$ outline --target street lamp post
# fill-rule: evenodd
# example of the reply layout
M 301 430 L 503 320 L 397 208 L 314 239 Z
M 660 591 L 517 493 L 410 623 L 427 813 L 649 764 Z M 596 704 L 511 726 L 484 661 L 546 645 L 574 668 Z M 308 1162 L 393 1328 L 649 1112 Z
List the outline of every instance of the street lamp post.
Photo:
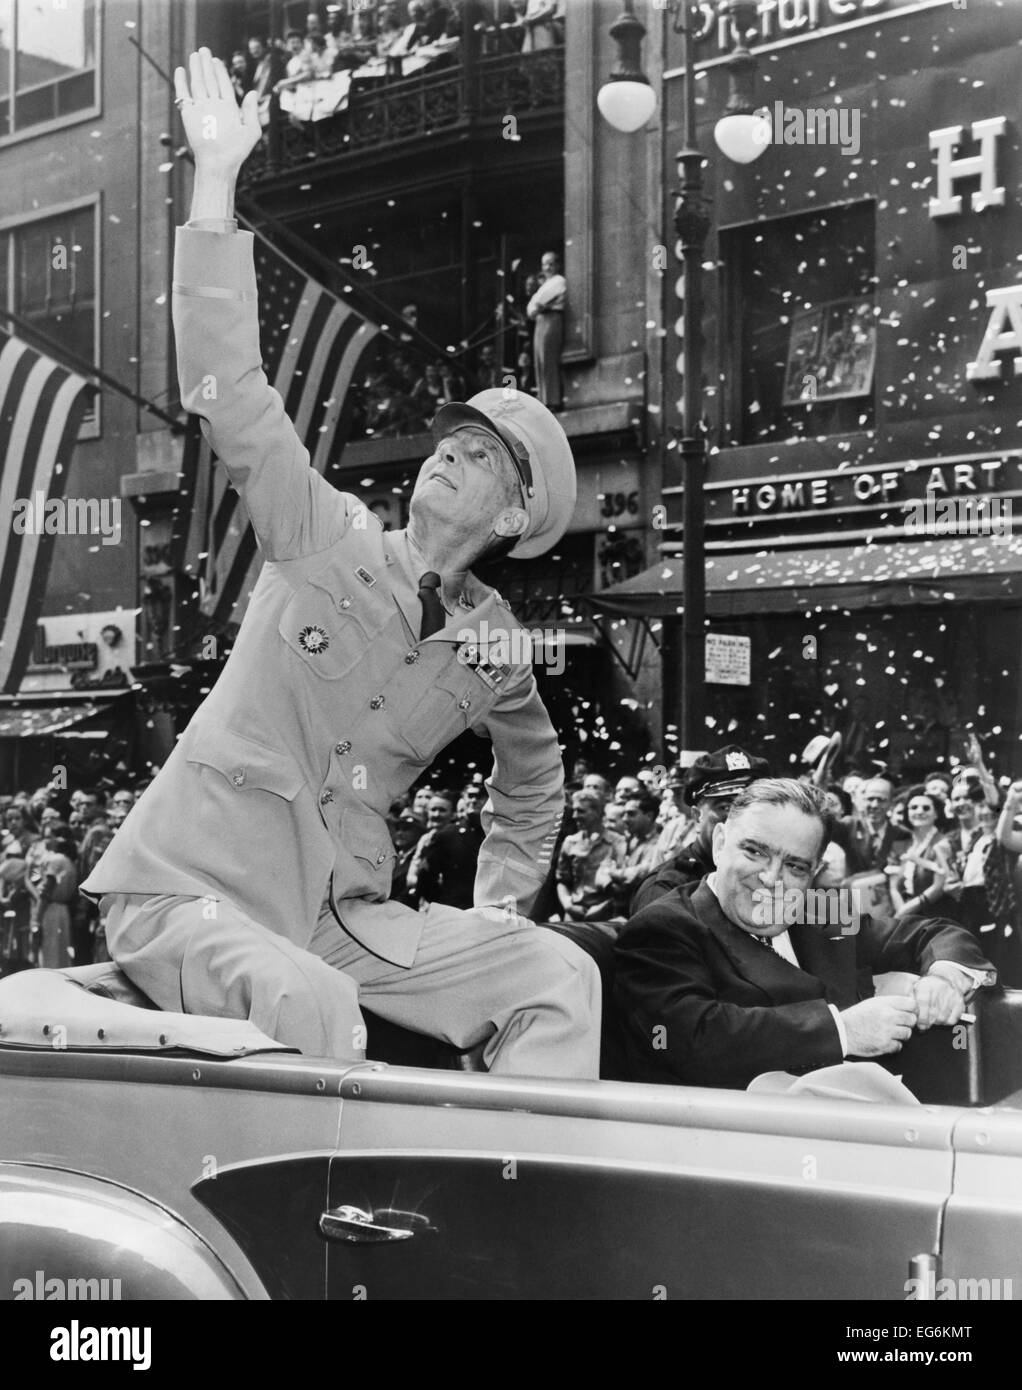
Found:
M 681 183 L 674 211 L 674 225 L 680 245 L 683 268 L 682 363 L 683 380 L 682 429 L 679 444 L 682 480 L 683 578 L 681 716 L 680 720 L 681 752 L 691 754 L 701 750 L 705 731 L 705 511 L 704 488 L 707 443 L 701 426 L 703 352 L 702 327 L 702 264 L 711 223 L 709 203 L 703 190 L 702 155 L 696 145 L 695 89 L 691 23 L 681 24 L 685 76 L 682 147 L 677 157 Z
M 680 700 L 677 679 L 678 656 L 673 618 L 665 620 L 661 639 L 663 709 L 665 726 L 671 713 L 680 703 L 680 753 L 690 755 L 702 749 L 705 734 L 705 499 L 706 440 L 702 427 L 702 267 L 712 216 L 703 184 L 703 156 L 696 143 L 693 7 L 681 0 L 668 0 L 666 8 L 674 12 L 674 30 L 682 35 L 684 78 L 682 147 L 677 156 L 680 181 L 673 217 L 683 268 L 681 434 L 678 442 L 682 485 L 682 568 L 683 592 Z M 639 64 L 644 28 L 634 13 L 633 0 L 623 0 L 624 10 L 609 31 L 618 45 L 619 57 L 609 82 L 599 91 L 598 104 L 607 121 L 621 131 L 635 131 L 651 117 L 657 101 Z M 753 130 L 751 91 L 755 61 L 746 49 L 743 36 L 756 8 L 755 0 L 728 0 L 719 8 L 733 20 L 737 44 L 728 64 L 732 86 L 725 117 L 714 132 L 725 153 L 741 162 L 749 162 L 763 152 L 764 143 Z M 661 410 L 661 434 L 666 462 L 666 410 Z

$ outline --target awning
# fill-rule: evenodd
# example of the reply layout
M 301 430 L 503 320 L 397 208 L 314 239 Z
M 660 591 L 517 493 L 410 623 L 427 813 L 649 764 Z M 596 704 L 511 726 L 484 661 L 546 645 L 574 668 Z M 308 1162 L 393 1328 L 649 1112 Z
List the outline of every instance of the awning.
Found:
M 46 736 L 71 730 L 108 711 L 112 702 L 102 704 L 85 702 L 73 704 L 60 704 L 0 706 L 0 738 L 18 738 Z M 101 736 L 105 736 L 105 731 L 97 731 Z
M 860 610 L 948 603 L 956 601 L 1022 601 L 1022 537 L 962 536 L 915 542 L 902 541 L 798 550 L 762 550 L 751 553 L 706 557 L 706 607 L 708 615 L 719 618 L 828 609 Z M 628 617 L 659 618 L 677 616 L 684 610 L 681 555 L 669 557 L 632 578 L 585 599 L 595 610 Z

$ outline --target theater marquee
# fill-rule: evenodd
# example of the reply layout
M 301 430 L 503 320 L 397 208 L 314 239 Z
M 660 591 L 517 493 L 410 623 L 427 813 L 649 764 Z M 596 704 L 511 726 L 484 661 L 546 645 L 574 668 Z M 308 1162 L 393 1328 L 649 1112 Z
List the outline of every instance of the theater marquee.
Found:
M 913 460 L 864 469 L 839 469 L 712 484 L 707 487 L 707 520 L 765 519 L 784 513 L 829 513 L 873 507 L 894 510 L 893 522 L 900 520 L 902 504 L 949 496 L 1010 495 L 1022 488 L 1022 454 L 1010 453 L 1004 455 L 925 461 Z

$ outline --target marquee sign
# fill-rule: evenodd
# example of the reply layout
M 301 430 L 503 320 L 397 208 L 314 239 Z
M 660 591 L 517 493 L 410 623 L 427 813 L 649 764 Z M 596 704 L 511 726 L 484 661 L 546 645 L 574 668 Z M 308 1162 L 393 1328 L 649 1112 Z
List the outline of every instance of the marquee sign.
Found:
M 891 509 L 893 522 L 900 522 L 904 505 L 930 498 L 1003 495 L 1022 489 L 1022 453 L 997 456 L 945 459 L 935 463 L 914 460 L 860 469 L 833 470 L 709 484 L 706 489 L 707 521 L 764 520 L 781 515 L 827 513 L 871 507 Z

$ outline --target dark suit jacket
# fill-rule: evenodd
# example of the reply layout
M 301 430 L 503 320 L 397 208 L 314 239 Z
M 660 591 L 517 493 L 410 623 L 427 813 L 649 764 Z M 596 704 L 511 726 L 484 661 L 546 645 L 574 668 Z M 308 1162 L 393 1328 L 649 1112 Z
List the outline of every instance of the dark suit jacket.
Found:
M 887 864 L 890 854 L 896 847 L 901 853 L 907 848 L 911 836 L 888 821 L 878 852 L 873 849 L 871 828 L 866 821 L 856 816 L 842 819 L 836 828 L 833 838 L 845 852 L 849 875 L 870 870 L 883 870 Z
M 797 1073 L 842 1062 L 842 1050 L 830 1003 L 843 1010 L 874 994 L 872 974 L 901 969 L 923 974 L 940 959 L 982 970 L 991 969 L 971 935 L 947 920 L 910 917 L 896 924 L 862 919 L 858 935 L 838 936 L 837 930 L 805 925 L 788 929 L 800 968 L 763 946 L 725 916 L 713 892 L 702 882 L 674 891 L 642 911 L 625 926 L 616 943 L 615 1011 L 619 1030 L 619 1065 L 626 1080 L 743 1088 L 762 1071 L 783 1070 Z

